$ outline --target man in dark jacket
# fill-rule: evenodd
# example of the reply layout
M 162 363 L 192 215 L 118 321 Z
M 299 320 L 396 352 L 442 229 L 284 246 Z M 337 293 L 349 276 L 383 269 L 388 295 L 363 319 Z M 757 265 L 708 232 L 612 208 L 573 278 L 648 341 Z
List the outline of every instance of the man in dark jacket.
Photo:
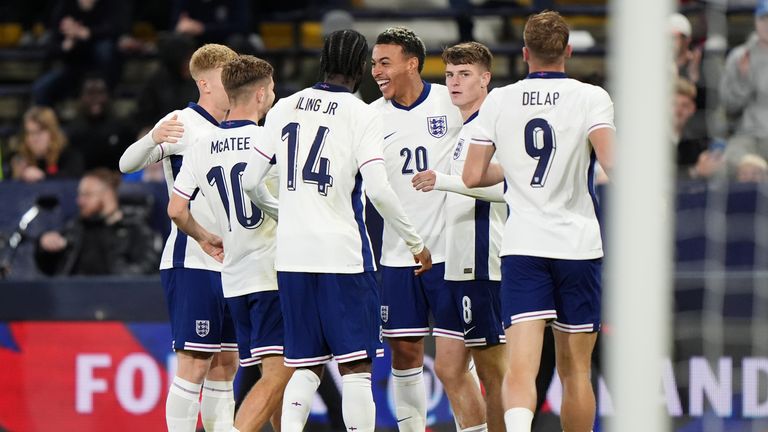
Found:
M 157 239 L 158 235 L 149 228 L 146 221 L 126 216 L 119 207 L 117 189 L 120 182 L 120 175 L 103 167 L 85 173 L 79 184 L 77 202 L 80 212 L 79 218 L 69 222 L 61 232 L 51 231 L 45 233 L 39 238 L 35 256 L 38 266 L 42 272 L 52 275 L 68 275 L 147 274 L 156 272 L 160 243 Z

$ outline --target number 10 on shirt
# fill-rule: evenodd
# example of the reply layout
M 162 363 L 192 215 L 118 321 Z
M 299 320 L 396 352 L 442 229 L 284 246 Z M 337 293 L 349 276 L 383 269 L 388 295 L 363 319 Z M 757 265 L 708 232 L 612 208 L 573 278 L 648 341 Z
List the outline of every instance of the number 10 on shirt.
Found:
M 333 186 L 333 178 L 330 174 L 330 163 L 329 159 L 321 157 L 321 155 L 329 129 L 324 126 L 320 126 L 317 132 L 302 170 L 302 179 L 304 183 L 313 184 L 317 185 L 317 191 L 323 196 L 327 196 L 328 188 Z M 296 182 L 298 162 L 297 159 L 299 147 L 299 137 L 300 127 L 299 123 L 293 122 L 286 125 L 282 131 L 282 140 L 287 141 L 288 147 L 287 157 L 288 161 L 287 189 L 293 192 L 296 188 Z

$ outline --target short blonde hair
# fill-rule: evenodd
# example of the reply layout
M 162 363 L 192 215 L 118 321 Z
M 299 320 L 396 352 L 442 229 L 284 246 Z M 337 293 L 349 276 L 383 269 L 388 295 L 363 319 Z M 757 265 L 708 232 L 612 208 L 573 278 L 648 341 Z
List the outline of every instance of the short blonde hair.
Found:
M 550 11 L 545 11 L 531 16 L 526 23 L 524 30 L 524 43 L 527 48 L 535 58 L 547 64 L 553 64 L 558 62 L 563 56 L 567 47 L 569 38 L 569 28 L 566 22 L 558 12 Z
M 189 64 L 189 71 L 193 79 L 198 80 L 200 74 L 207 71 L 222 67 L 227 63 L 237 57 L 237 53 L 228 47 L 220 44 L 206 44 L 196 50 L 191 57 Z
M 250 55 L 241 55 L 229 62 L 223 67 L 221 80 L 230 101 L 237 103 L 241 99 L 250 95 L 255 89 L 258 82 L 266 79 L 272 76 L 274 69 L 267 61 Z

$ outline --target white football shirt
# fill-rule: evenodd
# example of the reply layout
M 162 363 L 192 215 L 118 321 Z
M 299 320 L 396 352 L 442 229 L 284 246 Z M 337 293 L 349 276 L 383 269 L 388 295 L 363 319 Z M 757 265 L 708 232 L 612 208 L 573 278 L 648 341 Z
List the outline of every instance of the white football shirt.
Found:
M 196 200 L 205 200 L 215 215 L 224 245 L 224 262 L 221 271 L 224 297 L 235 297 L 257 292 L 277 289 L 276 274 L 274 270 L 276 222 L 260 210 L 243 192 L 241 180 L 255 143 L 263 139 L 263 130 L 250 120 L 223 121 L 220 129 L 204 137 L 186 154 L 183 165 L 174 185 L 174 193 L 188 199 L 196 195 Z
M 487 280 L 500 281 L 501 277 L 499 255 L 507 212 L 506 204 L 486 201 L 458 193 L 447 192 L 445 210 L 446 218 L 446 240 L 445 279 L 455 281 L 478 280 Z M 460 132 L 451 160 L 449 174 L 457 177 L 460 181 L 471 138 L 469 126 L 477 116 L 477 112 L 468 118 Z M 502 194 L 503 184 L 491 187 L 499 189 L 497 193 Z
M 510 210 L 504 233 L 501 255 L 522 255 L 564 259 L 595 259 L 603 255 L 594 184 L 595 154 L 588 140 L 589 133 L 600 128 L 613 128 L 613 104 L 607 92 L 601 88 L 567 78 L 564 73 L 540 72 L 518 82 L 492 91 L 481 107 L 479 116 L 472 124 L 472 144 L 496 145 L 495 156 L 503 167 L 507 184 L 505 198 Z
M 268 113 L 265 125 L 267 138 L 256 143 L 253 157 L 261 157 L 270 160 L 274 155 L 279 173 L 279 223 L 277 229 L 277 246 L 276 267 L 278 271 L 325 273 L 357 273 L 376 270 L 373 253 L 365 222 L 365 198 L 362 177 L 358 168 L 370 163 L 383 163 L 382 150 L 382 126 L 380 116 L 372 109 L 349 92 L 346 88 L 326 83 L 318 83 L 278 102 Z
M 428 169 L 448 173 L 450 156 L 454 149 L 458 133 L 463 121 L 459 109 L 452 104 L 448 90 L 445 86 L 424 82 L 424 88 L 418 99 L 409 108 L 392 100 L 378 99 L 369 105 L 382 114 L 384 125 L 384 153 L 389 181 L 402 204 L 409 219 L 431 252 L 433 263 L 445 262 L 445 246 L 444 242 L 445 218 L 444 210 L 446 195 L 443 191 L 433 191 L 427 194 L 414 189 L 411 180 L 414 174 Z M 414 267 L 413 256 L 405 243 L 386 221 L 383 229 L 381 264 L 392 267 Z
M 169 113 L 155 125 L 155 129 L 164 121 L 168 120 L 174 115 L 178 115 L 177 120 L 183 123 L 184 132 L 178 143 L 171 145 L 162 144 L 161 149 L 173 152 L 170 154 L 162 154 L 163 165 L 169 196 L 172 192 L 175 179 L 181 168 L 184 157 L 191 149 L 199 139 L 218 129 L 218 121 L 203 108 L 195 103 L 190 103 L 187 108 Z M 221 272 L 221 264 L 205 253 L 194 239 L 189 239 L 186 234 L 178 230 L 175 224 L 170 221 L 171 229 L 163 250 L 160 266 L 161 270 L 173 268 L 192 268 Z M 191 213 L 201 226 L 210 231 L 219 234 L 218 226 L 210 207 L 201 200 L 191 200 L 190 206 Z

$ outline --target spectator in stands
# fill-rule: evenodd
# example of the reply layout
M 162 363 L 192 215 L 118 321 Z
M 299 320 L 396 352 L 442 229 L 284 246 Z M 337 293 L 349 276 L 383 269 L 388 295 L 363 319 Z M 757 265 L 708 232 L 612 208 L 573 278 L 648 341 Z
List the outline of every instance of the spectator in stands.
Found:
M 753 154 L 747 154 L 743 156 L 738 164 L 736 171 L 736 180 L 741 183 L 760 183 L 768 180 L 768 162 L 763 158 Z
M 702 56 L 702 47 L 691 48 L 692 36 L 692 26 L 689 20 L 686 16 L 679 13 L 675 13 L 669 17 L 668 21 L 670 30 L 674 39 L 673 50 L 674 60 L 679 76 L 684 77 L 696 85 L 700 78 L 700 71 Z
M 251 9 L 249 0 L 174 0 L 172 21 L 176 33 L 195 38 L 198 44 L 215 43 L 227 45 L 239 53 L 248 54 L 255 54 L 260 47 L 260 39 L 254 46 L 249 41 L 251 30 Z
M 51 178 L 77 178 L 82 174 L 83 170 L 82 156 L 75 150 L 68 148 L 66 136 L 60 128 L 56 114 L 50 107 L 32 107 L 23 116 L 23 132 L 18 142 L 18 148 L 15 155 L 11 157 L 12 178 L 18 180 L 31 183 Z
M 160 249 L 159 236 L 149 228 L 146 220 L 126 215 L 118 205 L 118 188 L 120 181 L 120 173 L 103 168 L 98 168 L 85 174 L 79 184 L 77 202 L 79 209 L 79 217 L 71 221 L 60 231 L 48 231 L 40 236 L 35 254 L 35 259 L 41 271 L 50 275 L 69 275 L 146 274 L 156 272 Z
M 118 166 L 119 159 L 126 147 L 133 142 L 134 133 L 130 130 L 125 121 L 117 118 L 112 110 L 109 90 L 105 79 L 99 75 L 92 75 L 85 78 L 81 90 L 78 116 L 73 121 L 67 129 L 70 145 L 81 153 L 84 159 L 85 170 L 89 170 L 99 167 L 114 169 Z
M 694 138 L 686 137 L 684 133 L 686 125 L 696 112 L 696 96 L 697 90 L 693 83 L 681 76 L 677 81 L 674 102 L 674 141 L 677 145 L 677 160 L 678 172 L 681 177 L 698 178 L 709 178 L 723 166 L 722 149 L 710 149 L 710 140 L 706 138 Z
M 34 83 L 32 91 L 34 103 L 40 105 L 52 105 L 64 97 L 73 96 L 79 87 L 80 78 L 87 71 L 95 70 L 104 74 L 109 85 L 113 86 L 120 77 L 120 65 L 116 43 L 119 36 L 128 31 L 129 21 L 127 2 L 119 0 L 58 0 L 54 8 L 51 26 L 53 33 L 49 48 L 48 61 L 62 63 L 45 74 Z
M 729 170 L 734 170 L 746 154 L 754 154 L 766 159 L 768 158 L 768 0 L 758 0 L 755 15 L 756 34 L 750 36 L 746 43 L 733 49 L 727 58 L 720 85 L 720 96 L 727 112 L 738 120 L 735 131 L 728 143 L 725 154 Z
M 195 82 L 190 77 L 188 65 L 192 54 L 196 48 L 195 42 L 191 38 L 178 35 L 167 35 L 160 38 L 158 45 L 159 66 L 150 76 L 141 90 L 137 100 L 138 109 L 136 115 L 137 129 L 154 126 L 158 118 L 162 118 L 166 113 L 185 106 L 192 101 L 196 101 L 198 97 L 198 92 Z

